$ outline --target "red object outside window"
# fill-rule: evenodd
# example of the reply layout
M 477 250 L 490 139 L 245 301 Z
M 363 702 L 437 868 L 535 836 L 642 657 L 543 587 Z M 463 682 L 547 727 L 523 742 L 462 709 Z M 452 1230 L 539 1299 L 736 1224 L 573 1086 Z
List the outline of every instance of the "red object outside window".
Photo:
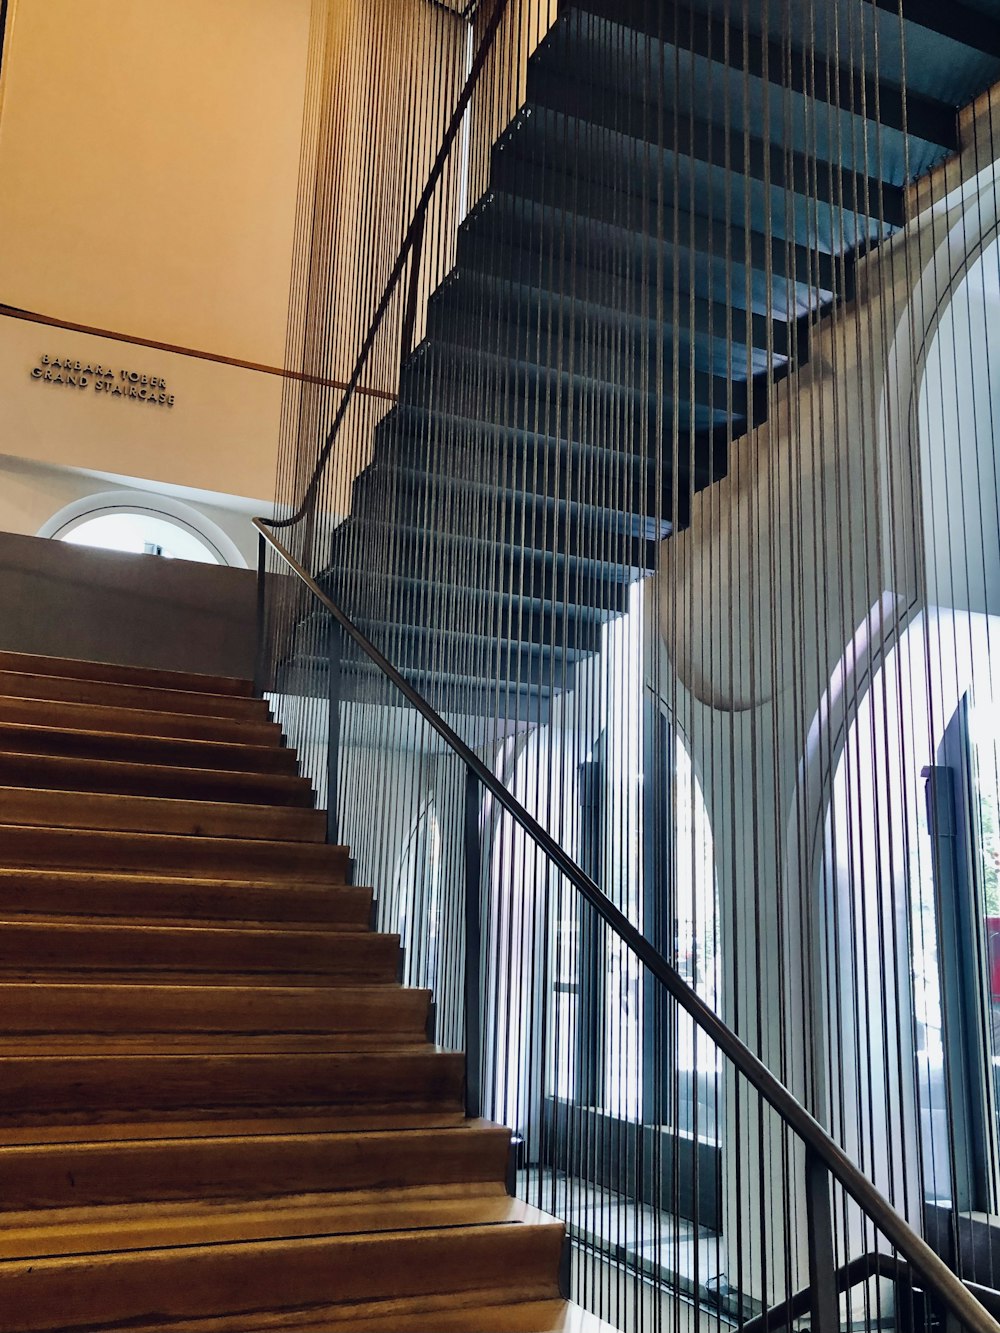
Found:
M 987 938 L 990 1000 L 994 1003 L 1000 1003 L 1000 916 L 990 916 L 985 918 L 985 923 Z

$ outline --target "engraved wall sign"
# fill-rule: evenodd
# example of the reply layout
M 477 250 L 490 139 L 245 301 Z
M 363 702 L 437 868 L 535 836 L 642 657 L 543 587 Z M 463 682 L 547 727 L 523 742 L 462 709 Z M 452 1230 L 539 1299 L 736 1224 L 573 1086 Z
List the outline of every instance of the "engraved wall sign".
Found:
M 169 391 L 164 378 L 133 370 L 118 368 L 72 358 L 43 354 L 30 372 L 30 378 L 35 381 L 82 390 L 89 389 L 106 397 L 152 404 L 160 407 L 173 408 L 176 396 Z

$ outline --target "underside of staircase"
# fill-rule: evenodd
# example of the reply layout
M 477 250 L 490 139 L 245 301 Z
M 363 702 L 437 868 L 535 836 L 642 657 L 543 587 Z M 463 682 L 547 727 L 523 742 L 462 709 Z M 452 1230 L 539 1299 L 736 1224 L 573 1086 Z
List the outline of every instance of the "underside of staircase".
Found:
M 627 610 L 630 586 L 654 570 L 660 542 L 689 525 L 693 495 L 726 476 L 733 445 L 765 419 L 774 384 L 806 363 L 809 328 L 852 296 L 856 262 L 905 223 L 907 186 L 958 148 L 957 110 L 1000 77 L 1000 7 L 995 0 L 937 4 L 932 0 L 824 0 L 823 4 L 735 5 L 729 0 L 562 0 L 555 23 L 528 62 L 525 100 L 491 151 L 488 185 L 461 224 L 454 266 L 429 300 L 426 335 L 402 365 L 398 401 L 376 429 L 372 459 L 355 480 L 349 514 L 336 531 L 321 583 L 440 712 L 544 724 L 555 696 L 573 689 L 580 663 L 600 649 L 603 626 Z M 283 688 L 305 693 L 325 690 L 325 655 L 314 626 L 306 623 Z M 396 702 L 348 648 L 342 689 L 364 699 Z
M 427 1039 L 430 994 L 399 986 L 399 938 L 371 932 L 372 889 L 351 885 L 348 849 L 324 844 L 325 816 L 249 682 L 0 653 L 0 1331 L 7 1333 L 121 1329 L 184 1333 L 265 1330 L 574 1330 L 591 1333 L 606 1327 L 563 1299 L 564 1228 L 507 1194 L 509 1131 L 464 1115 L 462 1055 L 438 1049 Z

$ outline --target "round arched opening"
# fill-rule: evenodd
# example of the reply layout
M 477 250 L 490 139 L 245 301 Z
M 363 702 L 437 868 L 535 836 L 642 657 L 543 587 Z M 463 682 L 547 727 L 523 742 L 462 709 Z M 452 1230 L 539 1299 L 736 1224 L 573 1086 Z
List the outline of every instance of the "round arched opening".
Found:
M 185 525 L 154 513 L 119 510 L 81 519 L 57 535 L 58 539 L 77 545 L 136 554 L 147 554 L 213 564 L 223 563 L 219 554 Z
M 943 283 L 933 265 L 904 320 L 917 331 L 913 353 L 905 330 L 902 352 L 894 348 L 887 383 L 898 401 L 911 402 L 904 449 L 892 457 L 884 491 L 905 492 L 912 511 L 900 510 L 900 545 L 912 563 L 887 565 L 886 592 L 857 633 L 830 685 L 823 783 L 829 782 L 815 926 L 817 993 L 822 995 L 821 1071 L 831 1128 L 846 1151 L 869 1164 L 875 1184 L 921 1225 L 926 1215 L 1000 1217 L 1000 663 L 1000 482 L 995 445 L 1000 435 L 1000 247 L 990 232 L 959 254 L 956 236 L 942 259 Z
M 168 497 L 124 490 L 107 492 L 84 497 L 64 507 L 42 525 L 37 535 L 91 548 L 245 568 L 246 561 L 233 540 L 215 523 L 202 513 L 188 505 Z

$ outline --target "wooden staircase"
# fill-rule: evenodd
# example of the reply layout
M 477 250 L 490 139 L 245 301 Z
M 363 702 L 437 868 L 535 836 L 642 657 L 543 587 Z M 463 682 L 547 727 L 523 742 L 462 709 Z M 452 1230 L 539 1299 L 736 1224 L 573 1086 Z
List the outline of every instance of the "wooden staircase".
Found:
M 507 1194 L 508 1131 L 463 1116 L 463 1057 L 433 1047 L 426 1035 L 430 995 L 399 986 L 399 940 L 370 931 L 372 890 L 350 885 L 348 849 L 324 844 L 325 820 L 262 701 L 252 698 L 249 682 L 0 653 L 0 1332 L 113 1330 L 250 1333 L 254 1330 L 596 1331 L 606 1327 L 563 1300 L 559 1288 L 563 1228 Z

